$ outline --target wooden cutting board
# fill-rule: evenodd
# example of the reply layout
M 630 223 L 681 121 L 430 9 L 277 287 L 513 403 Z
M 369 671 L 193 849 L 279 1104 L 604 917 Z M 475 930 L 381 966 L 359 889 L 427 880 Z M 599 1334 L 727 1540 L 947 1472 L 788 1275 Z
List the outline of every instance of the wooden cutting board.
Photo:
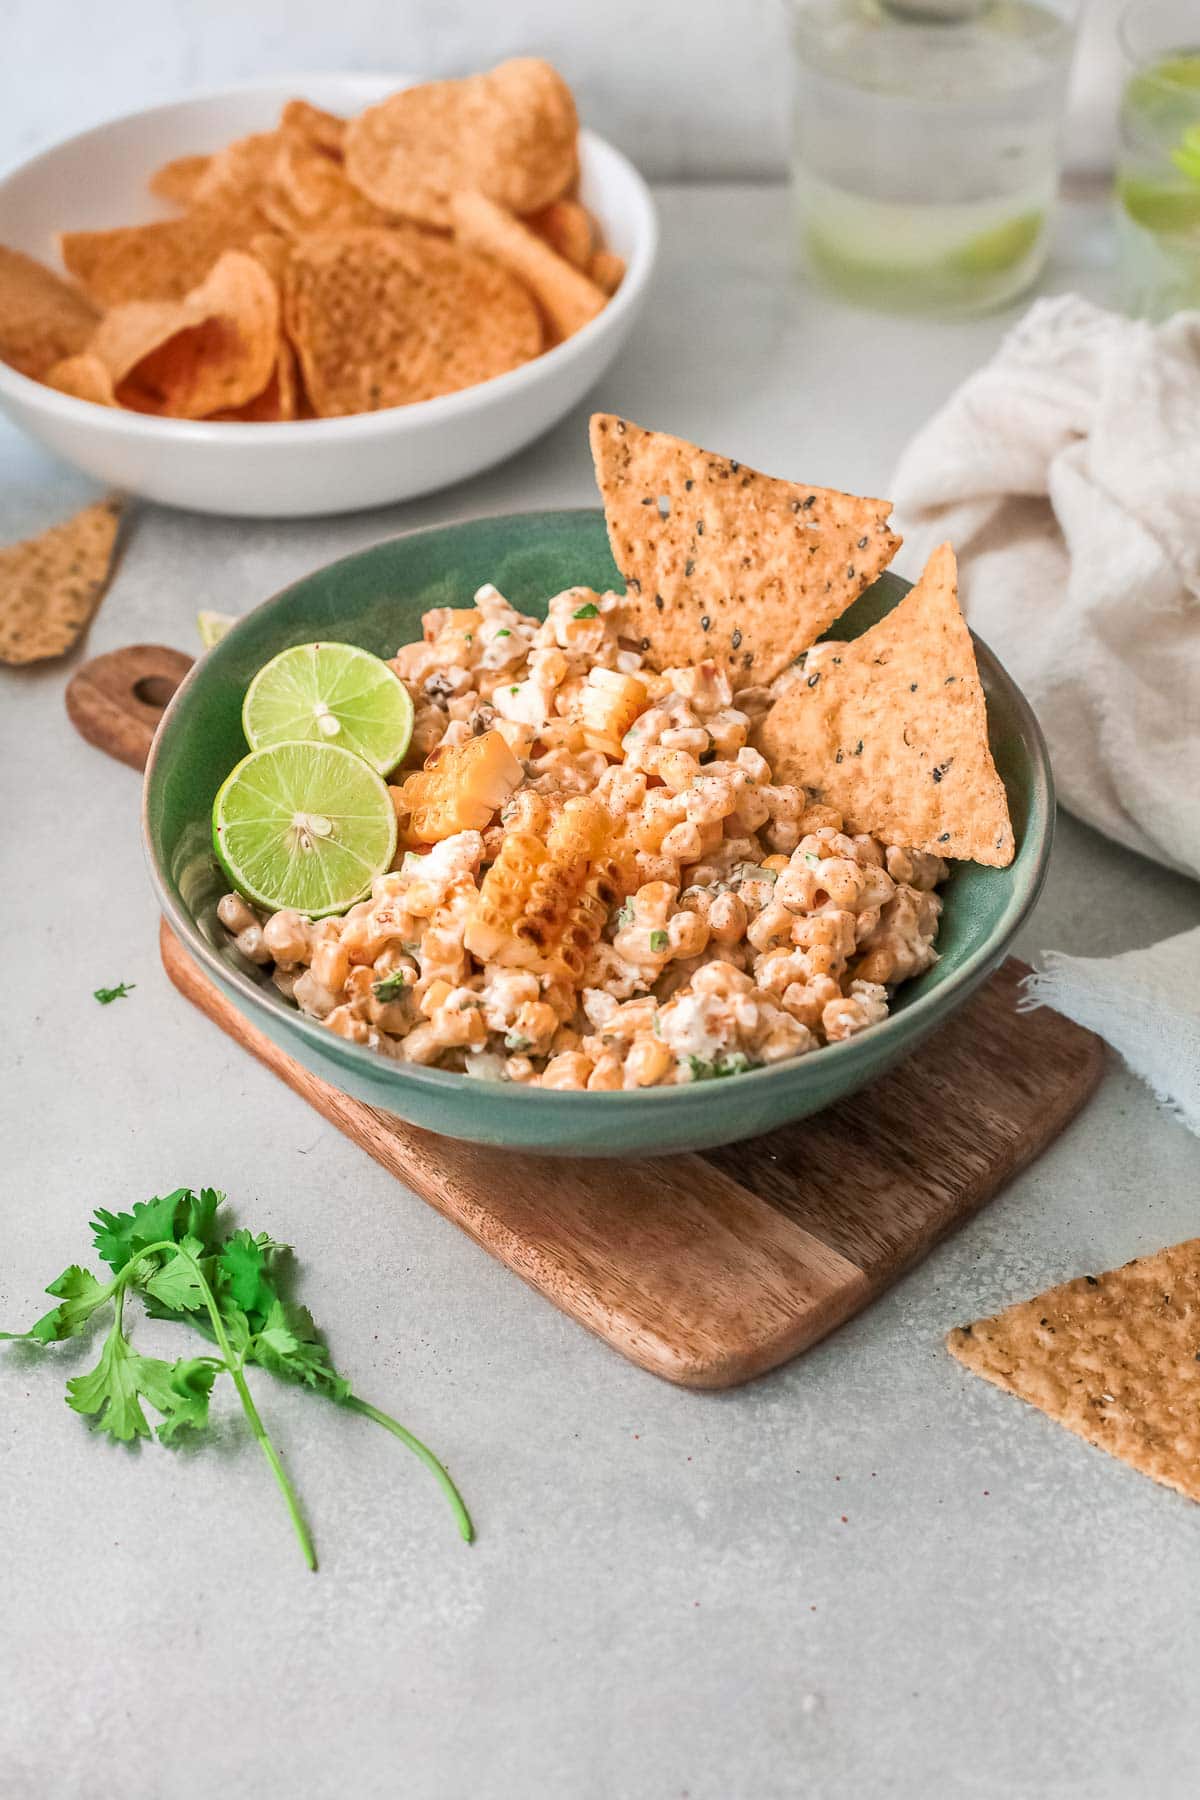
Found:
M 489 1149 L 423 1133 L 328 1086 L 276 1047 L 227 1001 L 164 925 L 160 943 L 167 974 L 183 994 L 361 1148 L 547 1298 L 639 1366 L 688 1388 L 725 1388 L 747 1380 L 798 1354 L 857 1312 L 995 1193 L 1055 1138 L 1094 1090 L 1105 1066 L 1102 1041 L 1048 1008 L 1018 1015 L 1015 1004 L 1025 967 L 1011 958 L 941 1031 L 883 1080 L 812 1119 L 718 1151 L 638 1161 L 566 1160 Z M 68 711 L 87 739 L 136 767 L 144 761 L 159 711 L 189 660 L 157 646 L 138 646 L 83 666 L 68 687 Z M 410 1197 L 397 1192 L 397 1231 Z
M 720 1150 L 641 1161 L 569 1160 L 489 1149 L 423 1132 L 348 1096 L 314 1076 L 265 1037 L 219 992 L 164 924 L 160 943 L 167 974 L 182 993 L 372 1157 L 560 1308 L 644 1369 L 690 1388 L 735 1386 L 791 1358 L 852 1316 L 982 1204 L 1059 1133 L 1097 1085 L 1105 1063 L 1101 1041 L 1048 1008 L 1019 1016 L 1014 1008 L 1025 966 L 1011 958 L 970 1003 L 906 1063 L 869 1089 L 806 1121 Z M 397 1230 L 408 1197 L 398 1196 Z

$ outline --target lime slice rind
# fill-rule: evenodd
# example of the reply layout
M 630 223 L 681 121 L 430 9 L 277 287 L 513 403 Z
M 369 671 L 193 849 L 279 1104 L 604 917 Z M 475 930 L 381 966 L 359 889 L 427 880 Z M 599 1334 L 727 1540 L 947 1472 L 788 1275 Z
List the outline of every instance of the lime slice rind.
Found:
M 284 742 L 332 743 L 357 753 L 382 775 L 401 762 L 411 737 L 413 710 L 408 691 L 389 665 L 362 648 L 333 641 L 293 646 L 279 654 L 258 671 L 245 696 L 242 719 L 246 741 L 255 749 Z
M 396 818 L 386 783 L 377 771 L 355 753 L 338 745 L 299 740 L 268 746 L 252 751 L 227 777 L 213 802 L 213 851 L 233 887 L 253 903 L 269 911 L 291 908 L 314 919 L 342 912 L 369 893 L 372 881 L 391 865 L 397 838 Z

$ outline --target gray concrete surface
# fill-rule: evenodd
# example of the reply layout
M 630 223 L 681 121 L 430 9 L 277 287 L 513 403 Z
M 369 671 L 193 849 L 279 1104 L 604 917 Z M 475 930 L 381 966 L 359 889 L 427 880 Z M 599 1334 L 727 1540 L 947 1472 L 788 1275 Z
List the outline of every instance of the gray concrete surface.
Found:
M 1088 1111 L 1030 1171 L 867 1313 L 786 1370 L 728 1396 L 689 1396 L 636 1371 L 546 1305 L 348 1144 L 174 995 L 156 964 L 154 907 L 140 862 L 136 778 L 77 741 L 61 711 L 66 668 L 0 674 L 4 988 L 1 1322 L 36 1318 L 41 1284 L 87 1251 L 87 1215 L 184 1183 L 227 1187 L 241 1219 L 298 1245 L 307 1297 L 360 1391 L 396 1413 L 445 1454 L 476 1513 L 480 1541 L 465 1549 L 425 1472 L 372 1427 L 262 1377 L 257 1392 L 300 1486 L 319 1542 L 321 1574 L 305 1573 L 265 1469 L 226 1401 L 215 1449 L 129 1452 L 91 1438 L 60 1397 L 84 1352 L 0 1351 L 0 1792 L 4 1800 L 242 1800 L 288 1793 L 302 1800 L 908 1800 L 1182 1800 L 1196 1791 L 1200 1750 L 1200 1514 L 964 1372 L 941 1348 L 946 1327 L 1079 1271 L 1109 1265 L 1197 1231 L 1200 1146 L 1115 1065 Z M 846 313 L 787 285 L 778 193 L 695 189 L 664 192 L 665 262 L 652 315 L 594 399 L 767 467 L 879 492 L 907 434 L 1001 335 L 1003 318 L 949 328 Z M 582 411 L 509 467 L 421 504 L 355 519 L 234 525 L 145 509 L 88 649 L 156 638 L 191 648 L 197 607 L 243 608 L 312 565 L 408 525 L 486 510 L 585 501 L 591 492 Z M 1195 922 L 1198 892 L 1064 819 L 1047 893 L 1019 948 L 1115 952 Z M 0 429 L 0 537 L 16 536 L 61 512 L 83 487 L 5 428 Z M 1050 283 L 1100 289 L 1104 224 L 1086 207 L 1074 213 Z M 129 999 L 101 1009 L 93 987 L 136 981 Z

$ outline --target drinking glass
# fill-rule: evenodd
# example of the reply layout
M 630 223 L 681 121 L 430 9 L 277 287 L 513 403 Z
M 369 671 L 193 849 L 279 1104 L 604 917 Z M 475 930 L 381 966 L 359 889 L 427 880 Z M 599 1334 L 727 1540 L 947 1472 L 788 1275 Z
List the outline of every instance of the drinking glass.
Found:
M 1074 0 L 791 0 L 796 76 L 792 175 L 798 236 L 806 263 L 844 296 L 887 309 L 971 313 L 1002 305 L 1028 286 L 1042 269 L 1057 190 L 1060 132 L 1077 9 Z
M 1119 255 L 1118 270 L 1120 299 L 1128 311 L 1158 320 L 1180 309 L 1200 306 L 1200 7 L 1195 0 L 1140 0 L 1123 14 L 1118 34 L 1129 67 L 1119 114 L 1119 143 L 1116 187 Z

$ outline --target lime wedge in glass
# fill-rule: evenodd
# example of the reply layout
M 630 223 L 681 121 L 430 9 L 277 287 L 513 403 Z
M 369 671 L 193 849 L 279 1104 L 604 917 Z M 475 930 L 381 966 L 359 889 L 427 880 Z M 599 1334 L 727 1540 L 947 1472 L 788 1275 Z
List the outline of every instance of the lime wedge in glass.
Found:
M 1200 224 L 1200 183 L 1186 186 L 1176 182 L 1125 175 L 1118 178 L 1116 191 L 1119 202 L 1133 221 L 1152 233 L 1174 234 L 1194 231 Z
M 407 749 L 412 732 L 413 708 L 407 689 L 388 665 L 366 650 L 347 644 L 323 642 L 295 646 L 280 653 L 263 667 L 253 679 L 244 699 L 242 721 L 247 742 L 255 749 L 283 742 L 309 741 L 331 743 L 356 753 L 382 774 L 397 766 Z
M 950 255 L 949 260 L 953 267 L 968 273 L 1000 273 L 1013 267 L 1024 259 L 1036 245 L 1045 221 L 1045 213 L 1034 211 L 1015 218 L 973 237 Z
M 210 649 L 226 635 L 229 630 L 237 621 L 237 616 L 228 613 L 207 609 L 197 612 L 196 621 L 201 643 L 205 649 Z
M 388 788 L 382 777 L 354 752 L 328 743 L 291 742 L 253 751 L 234 768 L 219 790 L 213 806 L 213 842 L 216 856 L 234 888 L 253 903 L 273 911 L 289 907 L 314 918 L 344 911 L 368 892 L 373 879 L 391 866 L 398 829 Z

